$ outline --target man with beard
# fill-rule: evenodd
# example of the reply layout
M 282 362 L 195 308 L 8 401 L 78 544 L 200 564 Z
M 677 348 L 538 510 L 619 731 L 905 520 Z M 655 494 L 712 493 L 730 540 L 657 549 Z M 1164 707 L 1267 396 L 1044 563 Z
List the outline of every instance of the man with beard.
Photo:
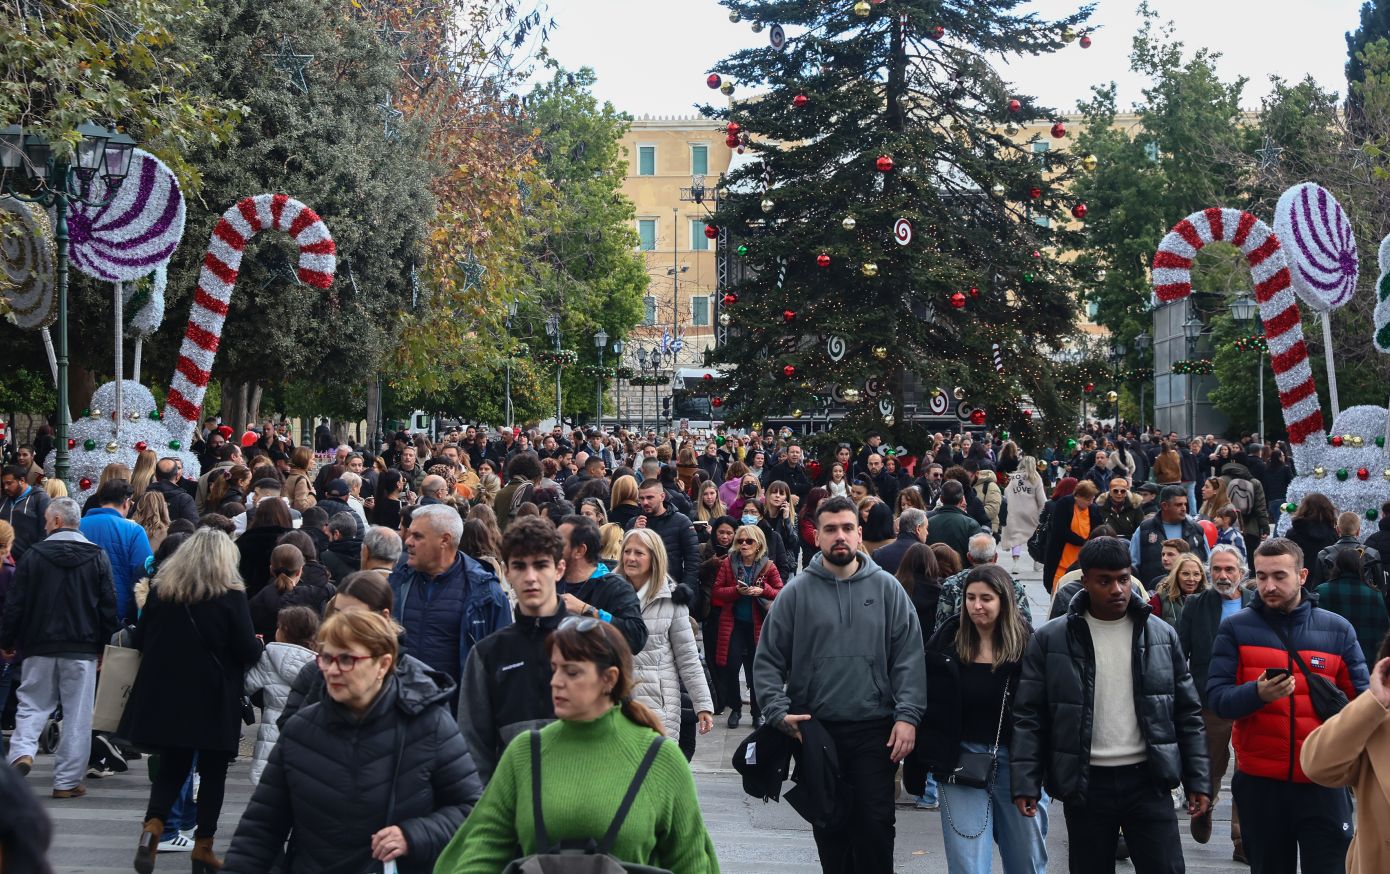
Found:
M 1233 721 L 1216 715 L 1207 703 L 1207 684 L 1214 642 L 1221 623 L 1253 601 L 1256 593 L 1242 585 L 1247 575 L 1245 563 L 1238 549 L 1230 544 L 1218 544 L 1212 548 L 1208 567 L 1213 586 L 1190 597 L 1178 623 L 1178 632 L 1202 705 L 1202 714 L 1211 769 L 1212 807 L 1216 804 L 1222 781 L 1231 760 L 1230 747 Z M 1212 816 L 1209 808 L 1206 813 L 1191 820 L 1191 832 L 1198 843 L 1207 843 L 1212 832 Z M 1245 862 L 1238 810 L 1232 805 L 1231 836 L 1233 844 L 1233 859 Z
M 803 730 L 834 746 L 842 776 L 852 791 L 853 805 L 843 823 L 813 828 L 823 872 L 892 871 L 895 829 L 894 782 L 897 766 L 912 750 L 926 701 L 926 677 L 919 620 L 904 588 L 860 549 L 862 537 L 857 509 L 846 496 L 825 500 L 814 515 L 819 556 L 779 594 L 777 607 L 766 617 L 754 664 L 753 681 L 766 723 L 802 741 Z

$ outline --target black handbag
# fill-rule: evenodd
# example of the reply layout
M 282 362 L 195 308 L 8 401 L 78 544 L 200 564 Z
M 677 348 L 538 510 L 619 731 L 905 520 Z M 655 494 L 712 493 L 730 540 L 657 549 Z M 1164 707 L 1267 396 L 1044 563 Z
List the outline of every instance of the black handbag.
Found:
M 1273 622 L 1266 615 L 1265 620 L 1279 636 L 1285 647 L 1307 681 L 1309 696 L 1315 713 L 1320 720 L 1325 722 L 1343 710 L 1350 703 L 1347 695 L 1331 681 L 1319 674 L 1313 674 L 1293 645 L 1285 629 Z
M 984 789 L 992 788 L 997 769 L 998 753 L 1009 693 L 1009 681 L 1005 682 L 995 743 L 989 752 L 961 752 L 956 768 L 946 779 L 946 782 L 968 787 Z

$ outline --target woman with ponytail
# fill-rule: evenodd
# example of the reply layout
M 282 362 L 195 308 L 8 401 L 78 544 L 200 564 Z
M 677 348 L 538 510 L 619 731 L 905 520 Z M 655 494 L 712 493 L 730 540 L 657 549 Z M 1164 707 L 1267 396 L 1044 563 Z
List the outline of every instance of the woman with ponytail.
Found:
M 289 544 L 279 544 L 272 550 L 270 562 L 270 583 L 252 598 L 249 603 L 254 630 L 264 641 L 274 640 L 282 601 L 299 583 L 305 567 L 304 555 L 297 546 Z
M 703 822 L 690 769 L 676 745 L 657 739 L 666 733 L 661 716 L 631 697 L 634 681 L 633 656 L 622 633 L 595 617 L 567 617 L 546 643 L 553 671 L 550 686 L 556 721 L 537 731 L 520 734 L 508 745 L 481 799 L 436 863 L 435 874 L 495 874 L 520 855 L 545 853 L 560 845 L 571 846 L 600 841 L 655 739 L 656 754 L 609 852 L 623 863 L 652 866 L 680 874 L 718 874 L 715 849 Z M 532 744 L 539 744 L 541 801 L 547 845 L 541 845 L 532 810 Z

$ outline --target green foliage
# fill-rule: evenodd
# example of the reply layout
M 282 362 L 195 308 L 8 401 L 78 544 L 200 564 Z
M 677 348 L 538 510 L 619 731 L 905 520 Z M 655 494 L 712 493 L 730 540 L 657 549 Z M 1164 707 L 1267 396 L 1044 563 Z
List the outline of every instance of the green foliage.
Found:
M 1368 0 L 1361 5 L 1359 26 L 1356 31 L 1345 34 L 1349 58 L 1344 69 L 1349 88 L 1347 102 L 1349 114 L 1359 117 L 1364 107 L 1365 94 L 1356 86 L 1366 81 L 1366 59 L 1362 54 L 1367 47 L 1390 36 L 1390 5 L 1379 0 Z
M 737 52 L 714 67 L 722 77 L 759 95 L 728 107 L 703 107 L 709 117 L 738 124 L 752 136 L 748 149 L 758 160 L 732 175 L 715 221 L 729 230 L 733 245 L 749 240 L 748 276 L 737 284 L 729 339 L 715 359 L 734 366 L 727 393 L 743 424 L 799 407 L 810 409 L 836 386 L 867 390 L 869 380 L 881 381 L 900 418 L 912 385 L 963 385 L 990 410 L 990 423 L 1021 433 L 1026 398 L 1046 410 L 1043 428 L 1066 428 L 1075 405 L 1055 380 L 1060 339 L 1072 333 L 1080 269 L 1056 254 L 1081 247 L 1069 211 L 1076 201 L 1068 192 L 1074 158 L 1052 148 L 1042 155 L 1002 134 L 1011 97 L 1022 101 L 1021 118 L 1046 118 L 1053 114 L 1000 78 L 979 52 L 1040 54 L 1062 49 L 1061 32 L 1087 19 L 1089 7 L 1062 21 L 1045 21 L 1013 0 L 980 3 L 914 0 L 874 6 L 861 19 L 845 4 L 776 4 L 723 0 L 745 20 L 774 19 L 799 33 L 782 51 L 761 47 Z M 876 399 L 850 406 L 849 430 L 885 426 Z M 894 244 L 891 229 L 900 217 L 912 221 L 915 233 L 909 246 Z M 1014 365 L 999 376 L 990 360 L 994 342 L 1005 346 Z M 834 362 L 825 348 L 832 334 L 847 338 L 849 354 Z M 892 172 L 876 169 L 878 155 L 892 156 Z M 953 293 L 967 295 L 964 309 L 950 306 Z M 821 252 L 832 259 L 828 269 L 816 265 Z M 945 28 L 945 40 L 930 38 L 936 26 Z M 792 100 L 802 93 L 809 100 L 799 109 Z M 772 187 L 763 192 L 764 167 Z

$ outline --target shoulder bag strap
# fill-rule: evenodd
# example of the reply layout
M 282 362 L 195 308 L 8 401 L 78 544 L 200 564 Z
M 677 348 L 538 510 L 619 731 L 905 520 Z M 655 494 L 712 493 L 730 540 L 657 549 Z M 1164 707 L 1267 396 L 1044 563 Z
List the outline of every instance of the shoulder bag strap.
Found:
M 630 784 L 626 794 L 612 822 L 599 847 L 599 854 L 610 854 L 621 828 L 650 769 L 661 749 L 662 744 L 666 742 L 665 738 L 659 736 L 653 739 Z
M 538 851 L 544 853 L 551 849 L 543 815 L 541 788 L 541 738 L 539 730 L 529 730 L 531 756 L 533 817 L 536 842 L 535 846 Z
M 1261 614 L 1265 621 L 1279 636 L 1287 651 L 1298 666 L 1308 682 L 1312 684 L 1312 675 L 1310 670 L 1299 653 L 1293 646 L 1287 632 L 1268 617 Z
M 223 666 L 217 656 L 207 644 L 201 633 L 200 629 L 193 616 L 189 605 L 185 603 L 184 608 L 185 612 L 201 644 L 213 661 L 219 672 L 223 672 Z
M 1001 702 L 1001 708 L 992 755 L 997 757 L 998 752 L 1002 735 L 1002 728 L 1007 710 L 1007 704 L 1009 696 L 1009 690 L 1011 679 L 1010 677 L 1006 682 Z

